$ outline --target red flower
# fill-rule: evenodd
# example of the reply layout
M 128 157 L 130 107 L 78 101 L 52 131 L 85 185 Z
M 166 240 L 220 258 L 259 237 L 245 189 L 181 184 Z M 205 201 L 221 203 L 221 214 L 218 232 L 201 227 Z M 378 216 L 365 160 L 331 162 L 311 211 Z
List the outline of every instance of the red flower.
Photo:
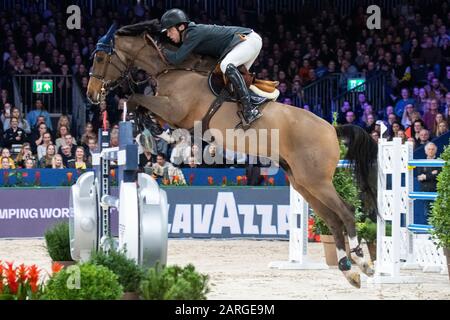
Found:
M 193 183 L 195 176 L 194 174 L 190 174 L 189 180 L 189 184 L 192 185 L 193 185 Z
M 41 172 L 39 171 L 35 171 L 35 185 L 40 185 Z
M 28 277 L 31 289 L 33 293 L 36 293 L 38 289 L 38 285 L 39 275 L 40 271 L 38 269 L 36 265 L 33 265 L 28 268 Z M 52 271 L 53 269 L 53 264 L 52 266 Z
M 289 185 L 290 184 L 288 175 L 286 173 L 285 175 L 285 179 L 286 185 Z
M 225 186 L 227 185 L 227 178 L 225 175 L 222 179 L 222 185 Z
M 274 186 L 274 178 L 272 177 L 268 179 L 269 185 Z
M 18 289 L 18 283 L 16 274 L 16 270 L 13 266 L 13 263 L 8 263 L 9 262 L 6 263 L 8 267 L 6 270 L 6 277 L 7 281 L 10 291 L 11 294 L 16 294 Z
M 179 177 L 175 175 L 174 177 L 173 175 L 173 183 L 179 183 Z
M 214 184 L 214 180 L 212 176 L 208 176 L 208 183 L 209 185 L 213 185 Z
M 247 185 L 247 176 L 242 176 L 243 185 Z
M 55 274 L 62 270 L 64 266 L 63 265 L 56 262 L 53 262 L 51 267 L 52 269 L 52 273 Z M 34 266 L 33 264 L 32 268 Z
M 21 264 L 17 269 L 18 276 L 21 283 L 25 282 L 27 279 L 27 269 L 24 264 Z
M 23 172 L 22 175 L 22 177 L 25 177 L 23 178 L 28 177 L 28 172 Z
M 72 172 L 68 172 L 66 173 L 68 182 L 71 183 L 73 174 Z
M 110 175 L 114 181 L 116 174 L 116 170 L 115 169 L 111 169 L 110 171 Z
M 242 181 L 242 176 L 237 176 L 236 178 L 238 186 L 239 185 L 241 185 Z

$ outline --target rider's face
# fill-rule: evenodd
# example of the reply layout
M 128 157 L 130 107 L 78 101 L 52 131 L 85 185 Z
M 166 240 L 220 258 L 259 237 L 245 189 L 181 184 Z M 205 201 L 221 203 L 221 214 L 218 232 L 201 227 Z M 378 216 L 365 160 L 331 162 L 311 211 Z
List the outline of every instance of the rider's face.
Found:
M 178 27 L 179 29 L 175 26 L 171 27 L 172 28 L 167 29 L 167 36 L 175 43 L 180 43 L 181 39 L 181 36 L 179 30 L 182 31 L 182 29 L 185 27 L 182 25 Z

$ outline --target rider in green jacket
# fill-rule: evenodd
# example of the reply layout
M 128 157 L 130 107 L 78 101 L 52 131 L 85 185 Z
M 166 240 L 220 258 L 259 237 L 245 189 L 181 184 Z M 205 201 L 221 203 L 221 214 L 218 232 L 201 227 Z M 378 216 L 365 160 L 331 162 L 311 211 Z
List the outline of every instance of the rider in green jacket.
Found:
M 243 108 L 243 115 L 248 125 L 260 117 L 262 115 L 256 106 L 252 105 L 249 91 L 241 74 L 237 68 L 244 64 L 248 71 L 259 54 L 262 47 L 262 40 L 260 36 L 251 29 L 240 27 L 197 24 L 190 22 L 186 14 L 181 9 L 171 9 L 164 14 L 161 19 L 162 32 L 166 34 L 174 43 L 181 44 L 180 48 L 176 51 L 171 51 L 163 48 L 163 53 L 169 62 L 176 65 L 184 61 L 191 52 L 218 58 L 220 62 L 220 69 L 227 77 L 232 84 L 234 89 Z

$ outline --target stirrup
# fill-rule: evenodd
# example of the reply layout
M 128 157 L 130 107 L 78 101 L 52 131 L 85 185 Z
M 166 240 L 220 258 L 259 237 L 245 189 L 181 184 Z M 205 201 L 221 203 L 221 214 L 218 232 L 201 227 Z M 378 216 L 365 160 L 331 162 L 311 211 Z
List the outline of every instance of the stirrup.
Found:
M 241 122 L 235 127 L 237 128 L 241 128 L 245 130 L 246 130 L 250 127 L 252 123 L 259 119 L 262 115 L 262 113 L 256 108 L 255 108 L 251 110 L 249 115 L 245 116 L 243 111 L 238 111 L 237 113 L 241 120 Z

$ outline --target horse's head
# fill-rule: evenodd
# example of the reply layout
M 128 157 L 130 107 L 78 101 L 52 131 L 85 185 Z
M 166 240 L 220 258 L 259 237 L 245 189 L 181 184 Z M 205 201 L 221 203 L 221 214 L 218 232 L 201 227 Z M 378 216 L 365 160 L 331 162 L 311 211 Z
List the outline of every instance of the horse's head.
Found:
M 116 26 L 114 25 L 108 30 L 107 34 L 102 37 L 97 44 L 94 54 L 93 65 L 87 91 L 87 97 L 93 103 L 98 103 L 104 99 L 108 91 L 116 87 L 121 84 L 123 80 L 130 79 L 130 71 L 134 66 L 146 71 L 149 76 L 156 76 L 161 72 L 167 68 L 167 63 L 157 44 L 150 34 L 154 35 L 159 33 L 159 26 L 156 19 L 145 22 L 123 27 L 116 31 Z
M 114 34 L 117 29 L 117 25 L 112 25 L 106 34 L 99 40 L 93 53 L 93 64 L 87 89 L 87 97 L 91 103 L 97 104 L 104 100 L 108 91 L 117 86 L 128 74 L 128 67 L 125 61 L 119 57 L 114 47 Z

